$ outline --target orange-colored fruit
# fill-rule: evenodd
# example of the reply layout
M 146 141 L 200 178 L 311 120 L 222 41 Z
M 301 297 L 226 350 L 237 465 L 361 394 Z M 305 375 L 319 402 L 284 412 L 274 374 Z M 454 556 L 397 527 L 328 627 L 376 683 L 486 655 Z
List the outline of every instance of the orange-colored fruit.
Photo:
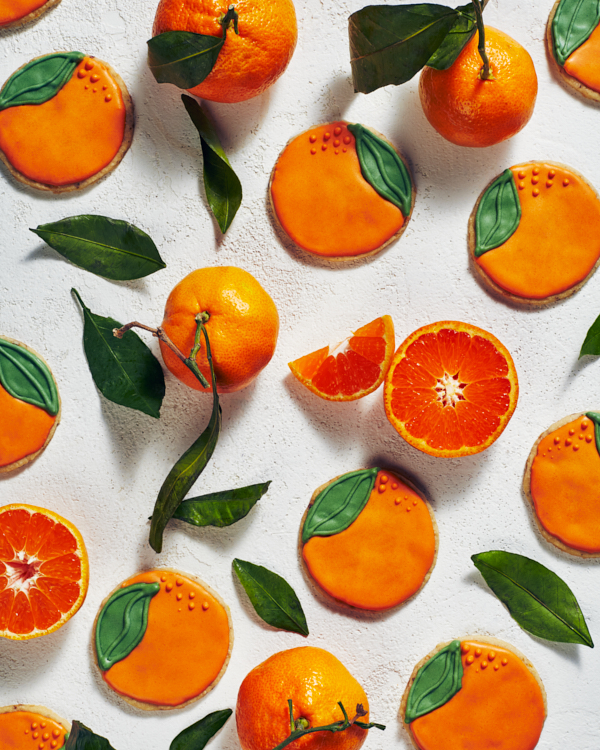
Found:
M 354 717 L 358 703 L 368 712 L 368 701 L 363 689 L 342 663 L 328 651 L 313 647 L 300 647 L 276 653 L 251 671 L 242 682 L 237 699 L 236 718 L 239 741 L 243 750 L 271 750 L 290 735 L 290 721 L 288 699 L 292 700 L 294 721 L 303 717 L 311 728 L 325 725 L 345 719 L 337 702 L 342 703 L 350 719 Z M 367 737 L 367 730 L 354 726 L 339 733 L 316 732 L 296 740 L 290 747 L 305 750 L 357 750 Z M 368 714 L 360 721 L 369 722 Z
M 189 90 L 192 94 L 208 100 L 229 103 L 244 101 L 262 93 L 280 77 L 290 61 L 296 45 L 297 29 L 295 10 L 292 0 L 240 0 L 233 4 L 239 17 L 238 34 L 231 28 L 226 32 L 227 36 L 214 67 L 202 83 Z M 180 30 L 221 37 L 224 32 L 219 19 L 228 12 L 229 3 L 217 0 L 160 0 L 156 14 L 153 29 L 153 36 L 169 31 Z
M 448 457 L 471 455 L 485 450 L 499 437 L 513 414 L 518 399 L 518 383 L 516 370 L 510 353 L 496 337 L 484 330 L 470 324 L 453 321 L 441 321 L 421 328 L 410 335 L 396 351 L 385 382 L 384 399 L 386 413 L 393 426 L 409 444 L 430 455 Z
M 384 315 L 359 329 L 337 346 L 326 346 L 288 364 L 294 376 L 313 393 L 328 401 L 349 401 L 358 399 L 376 390 L 383 381 L 390 365 L 394 350 L 395 343 L 393 322 L 390 316 Z
M 167 300 L 162 327 L 174 344 L 188 357 L 192 349 L 197 328 L 195 317 L 198 313 L 207 312 L 210 317 L 205 325 L 210 341 L 218 392 L 225 393 L 237 391 L 247 386 L 269 362 L 275 350 L 279 327 L 279 317 L 273 300 L 254 277 L 248 272 L 236 267 L 210 267 L 193 271 L 174 287 Z M 160 342 L 161 352 L 167 367 L 178 379 L 195 389 L 202 390 L 202 386 L 193 374 L 166 345 Z M 200 369 L 210 384 L 210 374 L 204 341 L 201 336 L 202 345 L 196 359 Z
M 473 147 L 486 147 L 510 138 L 522 129 L 532 116 L 537 94 L 537 77 L 530 54 L 517 42 L 501 31 L 485 26 L 485 44 L 494 80 L 482 80 L 479 76 L 483 63 L 478 51 L 478 32 L 468 43 L 452 66 L 446 70 L 438 70 L 425 66 L 420 77 L 419 92 L 424 112 L 431 125 L 446 139 L 457 145 Z
M 53 632 L 66 623 L 80 609 L 87 593 L 89 574 L 87 553 L 81 535 L 72 523 L 50 510 L 23 504 L 13 504 L 0 508 L 0 636 L 16 640 L 24 640 Z

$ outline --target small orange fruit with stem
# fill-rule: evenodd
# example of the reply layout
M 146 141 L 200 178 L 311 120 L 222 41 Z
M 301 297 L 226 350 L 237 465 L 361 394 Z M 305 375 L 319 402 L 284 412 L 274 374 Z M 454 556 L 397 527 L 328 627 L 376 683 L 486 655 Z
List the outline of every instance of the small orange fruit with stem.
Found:
M 393 321 L 389 315 L 385 315 L 358 329 L 338 346 L 326 346 L 314 352 L 289 363 L 293 375 L 314 394 L 328 401 L 349 401 L 358 399 L 376 390 L 383 381 L 390 365 L 394 350 L 395 343 Z

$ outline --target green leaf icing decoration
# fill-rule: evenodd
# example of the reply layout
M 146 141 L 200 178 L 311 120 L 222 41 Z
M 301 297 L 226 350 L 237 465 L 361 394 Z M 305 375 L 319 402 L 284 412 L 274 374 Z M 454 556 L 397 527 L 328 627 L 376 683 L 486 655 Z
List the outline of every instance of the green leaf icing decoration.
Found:
M 391 202 L 400 209 L 405 217 L 409 216 L 412 205 L 412 183 L 410 175 L 404 163 L 391 145 L 374 134 L 367 128 L 359 124 L 349 124 L 348 128 L 356 140 L 356 147 L 362 174 L 366 181 L 385 199 Z
M 0 111 L 11 107 L 23 105 L 40 105 L 54 97 L 70 79 L 78 64 L 84 59 L 85 55 L 79 52 L 62 52 L 44 56 L 30 62 L 13 74 L 8 80 L 0 92 Z
M 594 412 L 586 412 L 586 417 L 590 419 L 594 424 L 595 440 L 595 444 L 599 454 L 600 454 L 600 413 Z
M 340 533 L 350 526 L 362 511 L 368 501 L 376 479 L 379 468 L 372 468 L 348 473 L 329 484 L 317 497 L 315 501 L 308 511 L 302 531 L 302 543 L 306 544 L 312 536 L 330 536 Z
M 404 722 L 408 723 L 444 705 L 461 689 L 462 683 L 463 669 L 461 657 L 461 645 L 459 640 L 455 640 L 442 649 L 424 664 L 418 672 L 409 693 Z
M 552 22 L 552 31 L 554 55 L 558 63 L 563 66 L 570 54 L 583 44 L 589 37 L 600 21 L 600 0 L 562 0 L 558 6 Z
M 501 245 L 509 239 L 518 227 L 521 217 L 521 207 L 514 179 L 511 170 L 507 169 L 489 186 L 480 200 L 475 219 L 476 246 L 474 251 L 475 257 L 479 257 L 485 253 Z
M 101 669 L 108 670 L 116 663 L 127 657 L 142 640 L 146 631 L 148 619 L 148 612 L 150 601 L 160 590 L 160 583 L 136 583 L 118 590 L 112 594 L 100 612 L 96 625 L 95 640 L 97 659 Z
M 59 397 L 55 381 L 49 369 L 42 360 L 24 347 L 0 338 L 0 382 L 7 392 L 14 398 L 41 408 L 51 416 L 57 416 L 59 409 Z

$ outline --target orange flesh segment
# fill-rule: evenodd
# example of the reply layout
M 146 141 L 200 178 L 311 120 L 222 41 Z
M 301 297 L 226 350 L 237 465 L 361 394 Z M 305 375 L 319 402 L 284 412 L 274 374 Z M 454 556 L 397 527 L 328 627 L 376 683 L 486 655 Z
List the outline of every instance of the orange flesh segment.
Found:
M 600 25 L 598 25 L 585 42 L 570 55 L 565 62 L 564 69 L 568 74 L 576 79 L 592 90 L 600 93 Z
M 516 296 L 531 299 L 542 299 L 564 292 L 584 280 L 600 257 L 600 201 L 591 187 L 569 169 L 541 163 L 511 167 L 523 213 L 518 228 L 504 244 L 480 256 L 476 261 L 490 278 L 503 289 Z
M 58 750 L 63 747 L 66 730 L 62 725 L 40 714 L 27 711 L 14 711 L 0 714 L 0 747 L 4 750 L 37 750 L 42 747 L 46 750 Z
M 320 126 L 300 135 L 288 144 L 277 162 L 272 180 L 271 193 L 277 218 L 288 235 L 302 248 L 317 255 L 328 257 L 352 257 L 372 252 L 384 244 L 400 230 L 404 223 L 402 212 L 395 205 L 381 197 L 362 176 L 353 136 L 347 128 L 347 122 L 340 121 Z
M 367 504 L 356 520 L 344 532 L 328 537 L 312 537 L 303 547 L 302 554 L 313 579 L 331 596 L 352 606 L 370 610 L 383 610 L 393 607 L 409 598 L 419 590 L 434 561 L 436 544 L 433 526 L 427 505 L 420 496 L 390 472 L 379 471 Z
M 178 706 L 198 696 L 212 684 L 217 677 L 228 655 L 230 634 L 227 612 L 218 600 L 199 584 L 184 576 L 166 571 L 150 571 L 138 575 L 126 581 L 123 586 L 139 582 L 160 583 L 160 590 L 150 601 L 146 633 L 138 646 L 124 659 L 116 663 L 102 675 L 107 684 L 120 694 L 141 702 L 166 706 Z
M 461 689 L 443 706 L 413 721 L 409 726 L 420 750 L 474 750 L 533 750 L 539 740 L 545 717 L 544 699 L 538 682 L 522 661 L 511 651 L 498 646 L 472 641 L 462 641 L 463 676 Z
M 14 168 L 30 180 L 49 185 L 60 186 L 73 184 L 86 180 L 108 166 L 121 147 L 125 129 L 126 111 L 120 88 L 103 64 L 86 56 L 77 67 L 71 78 L 55 96 L 41 105 L 21 105 L 0 111 L 0 148 Z
M 0 384 L 0 412 L 2 419 L 0 429 L 0 467 L 9 465 L 37 452 L 43 447 L 50 432 L 55 422 L 56 418 L 37 406 L 15 399 Z
M 593 421 L 580 417 L 546 436 L 539 444 L 531 469 L 531 493 L 538 519 L 547 532 L 568 546 L 586 553 L 600 553 L 600 492 L 598 481 L 600 474 L 600 456 L 596 447 Z
M 49 0 L 0 0 L 0 27 L 4 26 L 21 19 L 43 6 Z

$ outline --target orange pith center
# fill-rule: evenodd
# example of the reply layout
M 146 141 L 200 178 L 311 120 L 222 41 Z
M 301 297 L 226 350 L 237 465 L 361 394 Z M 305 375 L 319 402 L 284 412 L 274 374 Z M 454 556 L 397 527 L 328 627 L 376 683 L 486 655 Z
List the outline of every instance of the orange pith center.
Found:
M 438 379 L 435 390 L 438 395 L 438 400 L 443 407 L 450 406 L 455 407 L 458 401 L 463 401 L 465 398 L 463 391 L 467 384 L 460 382 L 458 372 L 451 376 L 446 372 L 442 377 Z

